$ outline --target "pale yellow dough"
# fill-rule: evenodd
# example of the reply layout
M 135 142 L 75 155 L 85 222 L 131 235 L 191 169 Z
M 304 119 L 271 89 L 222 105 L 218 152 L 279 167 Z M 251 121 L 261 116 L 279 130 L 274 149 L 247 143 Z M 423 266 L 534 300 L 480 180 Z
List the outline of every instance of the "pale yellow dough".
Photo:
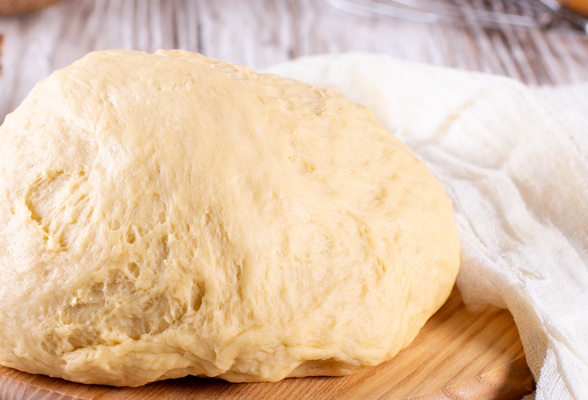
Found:
M 421 327 L 448 297 L 459 267 L 459 243 L 450 203 L 442 186 L 409 149 L 381 127 L 370 110 L 346 100 L 337 90 L 321 89 L 274 75 L 260 75 L 243 68 L 182 51 L 160 51 L 154 54 L 124 51 L 95 52 L 39 83 L 19 108 L 0 126 L 0 365 L 86 383 L 137 386 L 156 380 L 193 374 L 237 381 L 274 381 L 293 376 L 345 374 L 389 360 L 412 341 Z

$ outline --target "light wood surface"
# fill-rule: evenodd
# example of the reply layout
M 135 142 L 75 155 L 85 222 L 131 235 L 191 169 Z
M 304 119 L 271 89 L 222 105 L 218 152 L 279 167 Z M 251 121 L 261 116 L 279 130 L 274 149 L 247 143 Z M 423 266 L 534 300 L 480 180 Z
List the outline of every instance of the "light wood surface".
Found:
M 151 51 L 161 48 L 181 48 L 255 68 L 261 68 L 293 58 L 312 54 L 357 51 L 379 52 L 403 59 L 509 76 L 532 85 L 573 83 L 588 80 L 588 36 L 567 34 L 556 31 L 483 29 L 475 26 L 459 27 L 418 23 L 383 17 L 360 16 L 336 9 L 323 0 L 69 0 L 37 13 L 15 17 L 0 17 L 0 34 L 6 38 L 2 58 L 3 72 L 0 76 L 0 121 L 21 102 L 34 84 L 54 70 L 67 65 L 94 49 L 121 48 Z
M 395 399 L 404 398 L 429 400 L 440 399 L 502 400 L 519 399 L 533 390 L 533 379 L 530 371 L 527 367 L 516 327 L 509 312 L 491 307 L 481 306 L 465 307 L 458 292 L 455 288 L 450 299 L 427 323 L 412 344 L 391 361 L 374 368 L 346 377 L 289 379 L 276 383 L 233 384 L 218 380 L 191 377 L 160 382 L 137 388 L 111 388 L 102 386 L 82 385 L 42 376 L 27 374 L 0 366 L 0 398 L 4 400 L 65 399 L 69 400 L 86 399 L 130 400 L 149 399 L 248 399 L 255 400 L 267 398 L 288 400 L 321 399 Z

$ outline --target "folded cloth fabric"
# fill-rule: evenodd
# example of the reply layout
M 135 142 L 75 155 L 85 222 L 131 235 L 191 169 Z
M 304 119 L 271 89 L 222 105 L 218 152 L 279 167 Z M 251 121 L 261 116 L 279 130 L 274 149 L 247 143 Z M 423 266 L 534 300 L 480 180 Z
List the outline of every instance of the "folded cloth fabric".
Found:
M 576 110 L 584 115 L 588 115 L 588 82 L 587 82 L 573 84 L 552 86 L 544 86 L 537 89 L 540 93 L 557 100 L 561 104 Z
M 345 54 L 310 57 L 275 66 L 268 70 L 318 85 L 338 88 L 352 99 L 372 109 L 387 128 L 407 143 L 429 166 L 445 186 L 454 203 L 456 220 L 462 242 L 462 265 L 457 284 L 466 303 L 487 303 L 510 309 L 516 322 L 529 366 L 537 382 L 536 399 L 587 399 L 588 392 L 588 119 L 578 111 L 565 107 L 511 79 L 398 61 L 386 56 L 370 54 Z

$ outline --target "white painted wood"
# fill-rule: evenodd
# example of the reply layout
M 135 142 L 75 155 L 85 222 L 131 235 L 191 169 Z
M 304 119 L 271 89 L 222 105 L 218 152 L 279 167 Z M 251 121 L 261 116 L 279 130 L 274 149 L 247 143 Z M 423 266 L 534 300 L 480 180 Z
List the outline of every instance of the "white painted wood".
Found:
M 588 81 L 588 37 L 555 32 L 527 31 L 502 31 L 472 27 L 436 26 L 381 17 L 360 16 L 339 10 L 322 0 L 70 0 L 34 14 L 12 17 L 0 17 L 0 35 L 4 35 L 4 46 L 0 61 L 3 68 L 0 78 L 0 120 L 18 105 L 34 84 L 54 70 L 69 64 L 89 51 L 110 48 L 121 48 L 153 51 L 159 48 L 182 48 L 256 68 L 260 68 L 300 56 L 332 52 L 361 51 L 386 53 L 398 58 L 509 76 L 534 85 L 557 84 Z M 501 11 L 505 6 L 496 2 L 496 10 Z

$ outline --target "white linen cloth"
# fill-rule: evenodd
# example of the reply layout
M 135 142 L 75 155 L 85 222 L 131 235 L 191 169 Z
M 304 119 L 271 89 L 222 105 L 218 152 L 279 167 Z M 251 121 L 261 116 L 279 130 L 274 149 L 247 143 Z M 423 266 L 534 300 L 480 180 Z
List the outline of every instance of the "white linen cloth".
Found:
M 572 92 L 545 89 L 547 94 L 567 99 L 576 109 L 567 108 L 513 80 L 505 78 L 399 61 L 383 55 L 365 54 L 344 54 L 308 57 L 272 67 L 267 70 L 318 85 L 338 88 L 350 98 L 372 109 L 386 128 L 408 144 L 444 184 L 454 204 L 455 216 L 462 242 L 462 264 L 457 283 L 466 303 L 487 303 L 510 309 L 518 328 L 528 364 L 537 382 L 536 399 L 588 399 L 588 117 L 588 102 L 583 109 Z

